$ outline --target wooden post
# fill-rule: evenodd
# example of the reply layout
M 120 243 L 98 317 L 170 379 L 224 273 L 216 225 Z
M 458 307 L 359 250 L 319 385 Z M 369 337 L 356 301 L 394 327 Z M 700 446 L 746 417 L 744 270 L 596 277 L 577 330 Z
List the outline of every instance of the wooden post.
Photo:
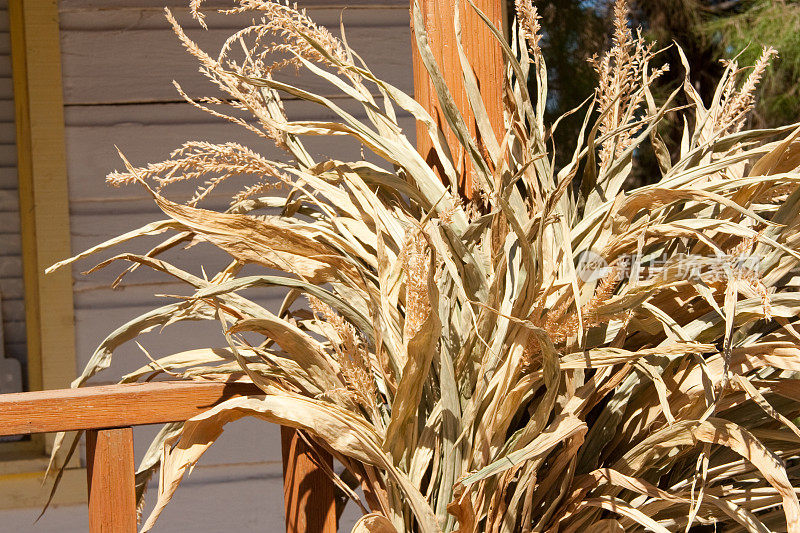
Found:
M 432 50 L 449 88 L 474 137 L 479 137 L 463 85 L 463 75 L 456 45 L 453 14 L 456 1 L 461 14 L 462 42 L 478 82 L 486 109 L 499 143 L 504 133 L 502 101 L 503 87 L 503 63 L 502 50 L 494 37 L 466 0 L 417 0 L 424 18 Z M 461 161 L 456 161 L 456 167 L 465 169 L 460 178 L 459 189 L 465 197 L 472 198 L 472 183 L 466 158 L 441 114 L 436 94 L 412 36 L 415 99 L 426 108 L 445 133 L 450 147 L 455 157 L 461 154 Z M 499 28 L 503 29 L 504 0 L 474 0 L 475 5 Z M 438 167 L 436 157 L 424 126 L 417 123 L 417 148 L 433 168 Z M 412 9 L 415 0 L 411 0 Z
M 27 351 L 28 390 L 45 390 L 68 386 L 76 368 L 72 274 L 68 268 L 45 276 L 45 269 L 57 261 L 72 255 L 70 225 L 68 180 L 67 175 L 60 44 L 59 5 L 58 0 L 10 0 L 8 4 L 13 72 L 19 194 Z M 54 435 L 42 436 L 33 439 L 39 452 L 48 455 Z
M 135 496 L 135 472 L 133 450 L 133 435 L 131 427 L 116 428 L 87 431 L 87 468 L 89 500 L 90 533 L 135 533 L 137 529 L 137 518 Z
M 282 426 L 281 433 L 284 474 L 284 498 L 286 529 L 287 533 L 336 533 L 337 527 L 333 483 L 316 461 L 323 460 L 332 468 L 332 457 L 325 451 L 316 449 L 312 450 L 294 429 Z

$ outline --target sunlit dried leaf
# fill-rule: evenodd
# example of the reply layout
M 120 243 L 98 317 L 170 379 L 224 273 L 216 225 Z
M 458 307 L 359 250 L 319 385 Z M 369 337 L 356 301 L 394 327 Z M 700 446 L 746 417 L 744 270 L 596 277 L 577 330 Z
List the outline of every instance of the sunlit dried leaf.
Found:
M 119 347 L 143 334 L 185 321 L 202 321 L 219 334 L 217 346 L 163 354 L 145 348 L 124 382 L 161 378 L 253 381 L 265 395 L 227 400 L 192 420 L 164 427 L 148 451 L 136 477 L 140 506 L 148 478 L 161 467 L 158 501 L 143 529 L 150 530 L 184 478 L 229 423 L 246 416 L 300 429 L 316 445 L 333 452 L 346 471 L 333 480 L 350 498 L 359 484 L 365 495 L 356 533 L 449 533 L 683 531 L 707 523 L 722 531 L 800 531 L 799 472 L 800 362 L 800 129 L 796 124 L 761 130 L 743 129 L 758 79 L 774 53 L 768 47 L 751 73 L 729 61 L 710 101 L 703 101 L 693 85 L 686 56 L 676 47 L 687 76 L 669 96 L 655 88 L 662 69 L 650 65 L 658 50 L 630 29 L 628 0 L 614 1 L 612 47 L 593 61 L 600 79 L 596 92 L 579 107 L 581 130 L 568 150 L 552 147 L 557 121 L 547 125 L 548 69 L 538 40 L 547 37 L 531 0 L 516 0 L 510 36 L 470 0 L 453 8 L 454 52 L 465 99 L 448 82 L 418 2 L 412 5 L 413 37 L 441 109 L 438 115 L 375 75 L 348 44 L 285 1 L 237 0 L 223 15 L 257 11 L 265 17 L 231 36 L 213 56 L 198 47 L 167 10 L 167 18 L 184 47 L 223 97 L 197 99 L 178 89 L 190 104 L 275 144 L 286 156 L 274 160 L 236 143 L 185 142 L 164 162 L 135 167 L 123 157 L 124 171 L 110 174 L 112 184 L 138 183 L 169 218 L 132 230 L 53 266 L 49 271 L 146 237 L 168 233 L 144 254 L 124 251 L 103 259 L 92 271 L 126 263 L 116 287 L 132 269 L 144 267 L 186 286 L 187 291 L 118 327 L 101 342 L 73 386 L 82 386 L 109 367 Z M 504 57 L 503 132 L 493 131 L 492 108 L 470 65 L 467 29 L 483 23 Z M 358 144 L 372 162 L 325 159 L 304 146 L 305 136 L 326 136 Z M 226 213 L 197 208 L 197 203 L 233 175 L 246 181 Z M 55 443 L 48 479 L 57 481 L 79 440 L 61 434 Z M 218 271 L 196 263 L 193 244 L 208 242 L 231 257 Z M 297 120 L 286 113 L 285 96 L 323 109 L 320 120 Z M 304 89 L 305 79 L 274 75 L 289 65 L 325 83 L 337 97 Z M 186 206 L 173 199 L 170 184 L 202 179 Z M 402 116 L 413 116 L 432 151 L 419 154 Z M 643 153 L 652 149 L 661 173 L 638 185 Z M 658 136 L 665 119 L 684 125 L 680 141 Z M 456 185 L 468 171 L 477 189 L 463 202 Z M 278 311 L 258 304 L 266 291 L 283 299 Z M 201 1 L 191 1 L 191 14 L 204 25 Z

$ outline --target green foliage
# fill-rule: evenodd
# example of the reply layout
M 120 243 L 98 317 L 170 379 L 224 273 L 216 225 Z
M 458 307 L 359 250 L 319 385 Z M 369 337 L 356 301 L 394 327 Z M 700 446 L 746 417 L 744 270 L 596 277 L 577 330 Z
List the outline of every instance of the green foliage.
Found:
M 797 82 L 800 77 L 800 3 L 793 1 L 759 0 L 748 2 L 743 2 L 739 9 L 713 16 L 701 24 L 701 29 L 722 48 L 726 57 L 738 56 L 741 63 L 750 65 L 755 62 L 763 46 L 770 45 L 778 50 L 780 58 L 765 75 L 760 91 L 760 104 L 755 113 L 757 125 L 771 125 L 797 119 L 800 100 Z

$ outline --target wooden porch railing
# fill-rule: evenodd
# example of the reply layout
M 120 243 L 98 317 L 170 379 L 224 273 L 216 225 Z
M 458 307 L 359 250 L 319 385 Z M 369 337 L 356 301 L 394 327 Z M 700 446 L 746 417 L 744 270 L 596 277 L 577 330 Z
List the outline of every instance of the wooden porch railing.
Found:
M 104 386 L 0 395 L 0 436 L 63 431 L 87 430 L 86 454 L 90 527 L 91 533 L 132 533 L 137 531 L 134 485 L 133 426 L 184 421 L 225 400 L 236 396 L 260 393 L 256 387 L 248 384 L 197 382 L 156 382 Z M 311 451 L 291 428 L 282 428 L 286 528 L 288 533 L 334 533 L 336 529 L 333 484 L 311 458 Z M 332 461 L 326 453 L 325 460 Z

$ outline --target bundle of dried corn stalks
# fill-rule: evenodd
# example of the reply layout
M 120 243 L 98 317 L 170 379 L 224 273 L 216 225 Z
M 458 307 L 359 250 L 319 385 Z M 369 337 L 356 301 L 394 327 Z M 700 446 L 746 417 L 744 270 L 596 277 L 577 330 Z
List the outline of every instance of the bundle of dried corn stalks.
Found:
M 455 159 L 435 121 L 409 96 L 375 76 L 352 48 L 290 5 L 271 0 L 241 0 L 226 13 L 259 12 L 264 18 L 230 37 L 215 58 L 199 48 L 166 11 L 177 35 L 225 98 L 186 99 L 284 149 L 292 162 L 273 161 L 242 145 L 188 142 L 166 161 L 110 174 L 109 183 L 145 187 L 166 217 L 63 262 L 56 268 L 138 237 L 169 232 L 169 238 L 146 254 L 123 253 L 103 262 L 126 261 L 165 273 L 191 286 L 192 297 L 175 300 L 124 325 L 105 338 L 74 387 L 109 366 L 115 349 L 144 331 L 186 320 L 209 320 L 221 326 L 220 346 L 163 356 L 125 378 L 128 382 L 168 373 L 188 379 L 252 380 L 264 394 L 230 400 L 195 419 L 163 429 L 140 468 L 139 497 L 151 473 L 162 468 L 158 503 L 143 528 L 149 530 L 185 475 L 229 422 L 247 415 L 297 428 L 340 460 L 348 472 L 334 481 L 370 515 L 357 524 L 357 531 L 484 532 L 543 531 L 679 531 L 707 523 L 729 531 L 800 531 L 800 505 L 793 485 L 800 471 L 800 337 L 799 328 L 800 130 L 797 125 L 767 130 L 743 130 L 757 84 L 774 51 L 769 48 L 750 71 L 730 62 L 712 102 L 702 102 L 688 79 L 661 104 L 650 91 L 661 71 L 649 65 L 657 52 L 629 29 L 627 1 L 617 0 L 613 47 L 593 60 L 600 79 L 597 92 L 577 111 L 586 115 L 570 161 L 555 161 L 550 143 L 557 124 L 546 125 L 547 68 L 539 46 L 539 20 L 530 0 L 517 0 L 518 25 L 509 44 L 480 12 L 506 54 L 505 136 L 496 138 L 462 50 L 464 79 L 481 140 L 471 137 L 433 59 L 418 7 L 413 12 L 416 41 L 462 153 L 468 156 L 479 203 L 463 204 L 455 188 L 443 185 L 398 124 L 398 112 L 424 123 L 449 184 L 458 183 Z M 201 279 L 158 257 L 160 253 L 197 240 L 211 243 L 231 256 L 229 267 Z M 305 147 L 306 136 L 347 136 L 389 164 L 319 159 Z M 277 71 L 288 66 L 306 70 L 351 99 L 350 106 L 278 80 Z M 239 174 L 251 180 L 224 213 L 201 208 L 201 201 L 223 181 Z M 286 95 L 322 106 L 339 119 L 331 122 L 292 121 L 280 101 Z M 654 150 L 662 173 L 645 186 L 625 188 L 641 150 Z M 283 289 L 288 296 L 277 315 L 246 297 L 256 286 Z M 657 132 L 667 114 L 683 116 L 684 132 L 680 146 L 668 147 Z M 163 195 L 171 182 L 205 179 L 191 199 L 177 204 Z M 239 275 L 245 263 L 264 267 L 264 275 Z M 53 470 L 69 445 L 61 441 Z M 682 92 L 690 106 L 674 104 Z

